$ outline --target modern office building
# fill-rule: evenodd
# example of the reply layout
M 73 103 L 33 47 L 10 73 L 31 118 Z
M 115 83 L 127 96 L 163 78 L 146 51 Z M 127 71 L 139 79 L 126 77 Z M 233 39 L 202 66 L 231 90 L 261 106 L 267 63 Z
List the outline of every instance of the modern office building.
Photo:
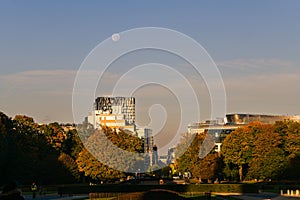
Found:
M 151 166 L 153 165 L 153 155 L 152 157 L 153 151 L 154 142 L 153 140 L 152 129 L 146 128 L 140 128 L 136 130 L 136 135 L 143 140 L 143 148 L 145 155 L 145 162 L 144 164 L 146 169 Z
M 153 148 L 154 143 L 153 140 L 152 129 L 146 128 L 140 128 L 136 130 L 137 136 L 142 139 L 144 144 L 143 149 L 144 149 L 144 153 L 151 153 Z
M 152 149 L 153 149 L 152 152 L 152 165 L 159 165 L 159 160 L 158 157 L 159 159 L 158 153 L 158 149 L 156 145 L 154 145 Z
M 133 97 L 99 97 L 95 99 L 94 110 L 100 110 L 109 114 L 120 114 L 124 116 L 124 118 L 126 125 L 131 125 L 135 124 L 135 98 Z
M 175 155 L 176 147 L 172 147 L 168 149 L 168 151 L 166 163 L 166 164 L 170 165 L 168 164 L 174 164 L 175 162 Z
M 95 129 L 100 129 L 102 125 L 109 127 L 113 129 L 122 129 L 131 131 L 133 134 L 135 131 L 135 97 L 97 97 L 94 104 L 94 108 L 92 112 L 88 116 L 88 122 L 93 125 Z
M 199 134 L 207 132 L 207 133 L 212 135 L 215 139 L 215 151 L 220 152 L 222 143 L 226 136 L 233 131 L 238 128 L 246 125 L 249 123 L 257 121 L 266 124 L 275 124 L 276 121 L 289 120 L 300 121 L 300 116 L 289 116 L 277 115 L 255 114 L 238 113 L 236 114 L 227 114 L 225 119 L 212 120 L 208 120 L 204 122 L 193 123 L 188 125 L 188 133 L 193 134 Z
M 240 125 L 247 124 L 251 122 L 257 121 L 266 124 L 275 124 L 276 120 L 277 121 L 289 120 L 300 121 L 300 116 L 293 116 L 275 115 L 257 114 L 228 114 L 227 113 L 225 122 L 228 124 L 233 124 Z

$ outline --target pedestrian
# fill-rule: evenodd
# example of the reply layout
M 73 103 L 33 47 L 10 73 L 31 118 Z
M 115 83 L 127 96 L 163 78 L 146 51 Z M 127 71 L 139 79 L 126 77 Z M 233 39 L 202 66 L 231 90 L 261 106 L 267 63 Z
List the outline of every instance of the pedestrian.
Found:
M 43 193 L 43 189 L 41 184 L 38 188 L 39 192 L 39 194 L 41 197 Z
M 3 187 L 3 190 L 1 194 L 0 195 L 0 200 L 25 200 L 20 189 L 18 189 L 17 184 L 15 182 L 11 182 L 9 183 Z
M 33 199 L 36 198 L 36 193 L 38 189 L 37 185 L 36 185 L 34 181 L 31 186 L 32 196 Z

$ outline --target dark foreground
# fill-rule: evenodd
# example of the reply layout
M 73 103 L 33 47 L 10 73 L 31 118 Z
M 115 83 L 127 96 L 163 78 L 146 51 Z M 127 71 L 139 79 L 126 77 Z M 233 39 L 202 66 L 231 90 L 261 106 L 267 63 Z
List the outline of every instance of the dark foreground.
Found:
M 246 200 L 273 200 L 291 200 L 296 199 L 294 200 L 300 199 L 300 197 L 294 197 L 282 196 L 278 194 L 272 193 L 264 193 L 250 194 L 232 195 L 228 195 L 223 196 L 223 195 L 215 197 L 202 196 L 185 198 L 179 195 L 175 192 L 162 190 L 150 190 L 152 191 L 134 193 L 122 194 L 118 196 L 114 197 L 109 197 L 106 199 L 115 200 L 170 200 L 207 200 L 211 199 L 226 200 L 233 200 L 237 199 Z M 59 195 L 55 194 L 51 194 L 49 195 L 41 196 L 37 196 L 35 200 L 77 200 L 75 199 L 82 200 L 87 199 L 96 200 L 97 198 L 96 196 L 91 198 L 87 195 L 65 196 L 60 197 Z M 26 195 L 25 198 L 27 200 L 32 200 L 32 195 Z
M 182 200 L 187 199 L 183 197 L 178 195 L 178 193 L 171 191 L 160 189 L 155 189 L 153 190 L 152 190 L 144 192 L 138 192 L 123 194 L 118 194 L 118 195 L 114 197 L 110 197 L 111 199 L 112 200 L 116 199 L 117 200 L 128 200 L 126 199 L 135 200 L 157 200 L 161 199 L 166 200 Z M 100 196 L 97 195 L 97 192 L 95 195 L 91 194 L 90 197 L 91 200 L 95 199 L 95 200 L 99 198 Z M 196 198 L 197 199 L 204 199 L 202 198 Z M 192 198 L 192 199 L 196 199 L 194 198 Z

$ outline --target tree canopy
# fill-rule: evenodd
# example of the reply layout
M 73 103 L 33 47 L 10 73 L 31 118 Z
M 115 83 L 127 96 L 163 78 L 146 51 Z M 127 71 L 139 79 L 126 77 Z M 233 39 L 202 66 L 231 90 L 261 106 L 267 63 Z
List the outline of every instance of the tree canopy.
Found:
M 90 179 L 100 180 L 105 179 L 115 179 L 124 176 L 124 173 L 112 169 L 101 163 L 88 152 L 83 145 L 76 129 L 65 129 L 64 125 L 55 122 L 53 123 L 40 125 L 34 122 L 33 118 L 21 115 L 17 115 L 14 119 L 7 117 L 4 113 L 0 113 L 0 184 L 11 180 L 15 180 L 21 183 L 28 184 L 34 181 L 45 184 L 50 183 L 64 183 L 82 181 L 85 175 Z M 142 152 L 142 142 L 141 140 L 122 131 L 117 134 L 113 130 L 104 127 L 104 131 L 108 139 L 115 145 L 127 151 L 138 152 Z M 89 142 L 94 144 L 97 138 L 97 134 L 88 124 L 81 124 L 78 129 L 85 131 L 85 142 Z M 97 145 L 105 147 L 103 141 L 98 141 Z M 108 156 L 111 152 L 107 148 Z
M 299 174 L 299 169 L 296 169 L 296 164 L 300 161 L 299 157 L 300 147 L 300 123 L 298 122 L 286 120 L 284 121 L 277 122 L 273 125 L 269 125 L 260 123 L 259 122 L 251 123 L 234 131 L 225 138 L 222 147 L 222 154 L 224 158 L 224 162 L 226 165 L 225 170 L 227 177 L 234 179 L 238 177 L 232 177 L 238 170 L 239 180 L 244 180 L 244 177 L 249 180 L 258 179 L 256 180 L 282 179 L 299 180 Z
M 220 177 L 218 176 L 222 171 L 222 162 L 220 157 L 217 152 L 213 150 L 205 157 L 202 159 L 199 158 L 199 152 L 203 141 L 207 133 L 206 131 L 204 134 L 198 134 L 194 137 L 190 136 L 186 133 L 184 134 L 181 142 L 177 148 L 177 152 L 182 150 L 182 146 L 189 143 L 189 139 L 193 138 L 191 145 L 187 149 L 181 156 L 177 158 L 176 163 L 176 171 L 183 173 L 190 172 L 193 177 L 199 179 L 200 181 L 207 180 L 213 180 Z

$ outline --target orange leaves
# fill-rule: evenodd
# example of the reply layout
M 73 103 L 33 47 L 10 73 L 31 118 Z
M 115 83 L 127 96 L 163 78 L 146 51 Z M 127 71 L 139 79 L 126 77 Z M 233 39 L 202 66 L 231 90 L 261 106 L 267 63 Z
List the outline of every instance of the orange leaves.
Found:
M 289 170 L 285 171 L 288 167 L 294 169 L 292 165 L 297 162 L 289 162 L 289 160 L 298 160 L 300 153 L 300 123 L 293 121 L 280 121 L 282 122 L 277 122 L 273 125 L 268 125 L 255 122 L 238 129 L 229 134 L 224 141 L 222 148 L 222 153 L 224 157 L 224 161 L 227 166 L 231 166 L 231 170 L 237 170 L 238 166 L 243 168 L 240 177 L 243 175 L 247 175 L 248 179 L 274 179 L 278 178 L 286 173 L 289 174 Z
M 117 152 L 118 147 L 124 150 L 132 152 L 139 152 L 142 148 L 142 141 L 138 138 L 121 131 L 117 133 L 111 129 L 106 127 L 101 130 L 95 130 L 93 134 L 90 135 L 85 144 L 88 149 L 83 148 L 78 157 L 76 162 L 80 171 L 86 173 L 84 175 L 96 180 L 107 179 L 114 179 L 123 177 L 125 174 L 121 172 L 108 166 L 124 166 L 123 170 L 125 171 L 131 169 L 134 162 L 129 162 L 127 158 Z M 89 152 L 91 150 L 92 154 Z

